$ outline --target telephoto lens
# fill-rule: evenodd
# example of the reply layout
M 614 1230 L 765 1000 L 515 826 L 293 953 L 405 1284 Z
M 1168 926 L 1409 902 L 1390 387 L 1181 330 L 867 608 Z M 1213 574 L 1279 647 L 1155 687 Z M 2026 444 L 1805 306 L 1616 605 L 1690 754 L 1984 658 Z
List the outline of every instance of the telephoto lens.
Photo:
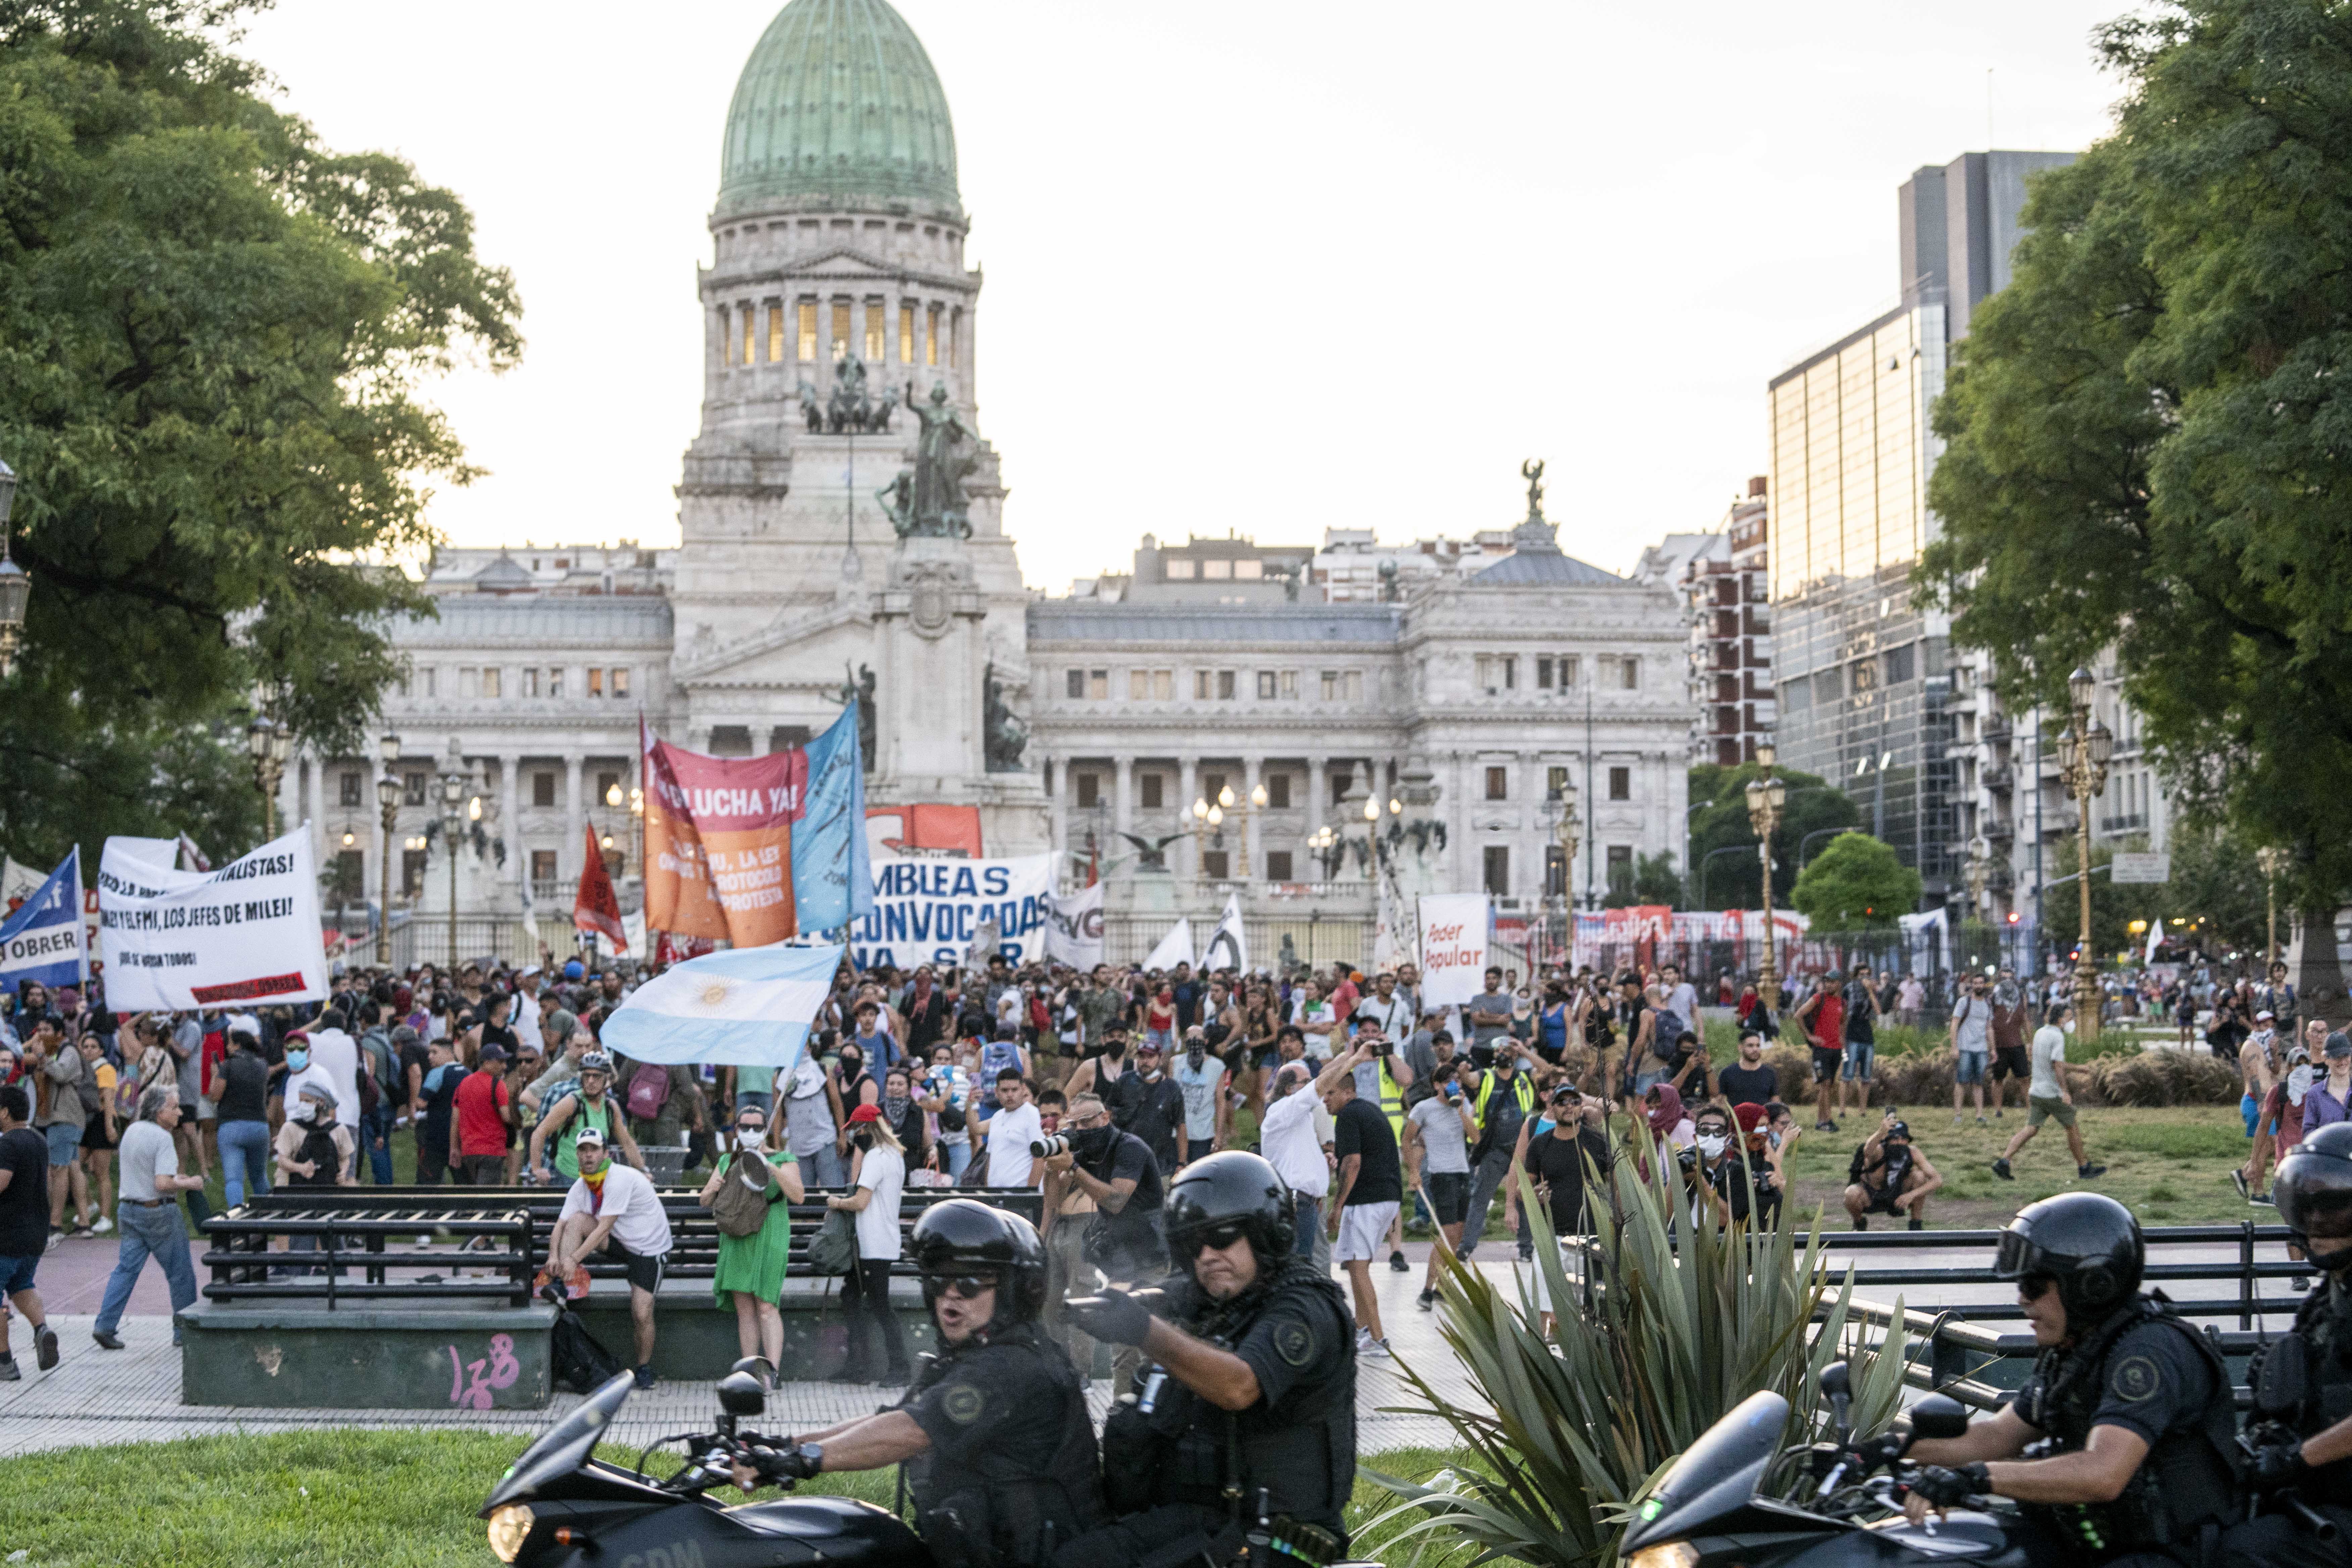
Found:
M 1060 1135 L 1050 1135 L 1041 1140 L 1033 1141 L 1029 1146 L 1033 1158 L 1051 1158 L 1067 1152 L 1070 1147 L 1069 1139 Z

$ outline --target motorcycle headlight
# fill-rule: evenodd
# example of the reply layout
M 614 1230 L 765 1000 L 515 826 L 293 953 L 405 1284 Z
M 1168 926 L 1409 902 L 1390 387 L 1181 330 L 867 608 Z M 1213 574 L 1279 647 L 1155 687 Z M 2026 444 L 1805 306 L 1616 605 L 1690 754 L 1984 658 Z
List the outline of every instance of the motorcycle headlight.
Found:
M 1672 1542 L 1643 1549 L 1633 1553 L 1627 1561 L 1627 1568 L 1695 1568 L 1700 1556 L 1696 1549 L 1686 1542 Z
M 527 1505 L 510 1504 L 496 1509 L 486 1522 L 489 1547 L 501 1562 L 510 1564 L 516 1562 L 534 1522 L 534 1514 Z

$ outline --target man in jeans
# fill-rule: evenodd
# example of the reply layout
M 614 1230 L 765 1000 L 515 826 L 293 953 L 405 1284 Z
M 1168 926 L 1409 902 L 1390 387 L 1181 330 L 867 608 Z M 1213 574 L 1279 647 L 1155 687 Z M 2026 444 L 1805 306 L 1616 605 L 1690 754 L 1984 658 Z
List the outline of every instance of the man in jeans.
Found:
M 1978 1123 L 1986 1123 L 1985 1093 L 1995 1007 L 1986 978 L 1972 975 L 1951 1014 L 1948 1034 L 1956 1052 L 1953 1105 L 1954 1126 L 1961 1125 L 1963 1094 L 1973 1085 Z
M 118 1159 L 120 1199 L 117 1216 L 121 1236 L 118 1262 L 107 1284 L 92 1339 L 105 1350 L 121 1350 L 125 1344 L 115 1333 L 147 1258 L 153 1256 L 168 1280 L 173 1314 L 173 1343 L 182 1341 L 176 1315 L 195 1304 L 198 1289 L 176 1194 L 203 1187 L 202 1176 L 181 1176 L 173 1133 L 181 1120 L 177 1084 L 157 1084 L 142 1090 L 136 1122 L 122 1132 Z

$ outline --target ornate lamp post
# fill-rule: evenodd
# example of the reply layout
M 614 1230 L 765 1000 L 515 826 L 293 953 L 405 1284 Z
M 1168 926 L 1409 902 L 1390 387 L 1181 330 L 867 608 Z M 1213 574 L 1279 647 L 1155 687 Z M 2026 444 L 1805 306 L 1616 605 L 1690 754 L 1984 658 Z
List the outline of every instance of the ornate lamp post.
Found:
M 1980 837 L 1972 840 L 1969 847 L 1966 877 L 1970 897 L 1970 912 L 1973 917 L 1982 921 L 1984 915 L 1984 895 L 1990 879 L 1990 857 L 1989 842 Z
M 1235 822 L 1244 847 L 1244 865 L 1241 875 L 1234 879 L 1247 882 L 1251 874 L 1247 860 L 1248 825 L 1254 812 L 1265 808 L 1269 797 L 1263 784 L 1252 789 L 1246 802 L 1239 799 L 1229 784 L 1222 786 L 1214 802 L 1201 796 L 1192 804 L 1193 833 L 1196 838 L 1196 862 L 1204 856 L 1209 843 L 1223 840 L 1224 825 L 1230 816 Z
M 394 770 L 401 753 L 401 737 L 394 731 L 380 737 L 380 757 L 385 768 L 377 782 L 382 833 L 380 876 L 380 912 L 375 954 L 378 964 L 389 967 L 391 960 L 389 926 L 393 885 L 392 868 L 395 845 L 394 834 L 403 793 L 403 784 Z
M 26 613 L 30 585 L 30 576 L 14 561 L 9 550 L 8 521 L 17 483 L 16 474 L 4 462 L 0 462 L 0 679 L 11 674 Z
M 1572 872 L 1580 837 L 1580 822 L 1577 808 L 1577 792 L 1573 783 L 1563 781 L 1560 786 L 1549 790 L 1539 808 L 1539 818 L 1559 847 L 1561 931 L 1559 949 L 1563 963 L 1569 962 L 1574 947 L 1574 905 Z
M 1755 754 L 1763 773 L 1747 784 L 1745 795 L 1752 827 L 1758 837 L 1760 865 L 1761 901 L 1765 943 L 1758 978 L 1758 991 L 1767 1008 L 1777 1012 L 1780 1003 L 1776 932 L 1773 923 L 1771 837 L 1780 822 L 1788 794 L 1785 784 L 1775 775 L 1776 746 L 1769 740 L 1759 743 Z
M 261 796 L 265 819 L 265 840 L 275 838 L 275 799 L 290 753 L 291 737 L 289 727 L 259 712 L 247 726 L 248 750 L 254 767 L 256 788 Z
M 2113 751 L 2113 734 L 2091 714 L 2096 679 L 2087 668 L 2078 668 L 2068 679 L 2073 723 L 2056 742 L 2062 783 L 2078 805 L 2078 874 L 2080 924 L 2074 992 L 2078 1039 L 2097 1039 L 2102 1016 L 2097 966 L 2092 951 L 2091 849 L 2091 802 L 2103 792 Z
M 465 802 L 468 776 L 458 739 L 452 736 L 444 770 L 439 776 L 442 809 L 441 822 L 449 870 L 448 960 L 453 974 L 458 963 L 457 900 L 457 868 L 459 838 L 466 825 Z
M 2265 975 L 2269 964 L 2278 962 L 2278 944 L 2276 930 L 2276 880 L 2287 863 L 2285 849 L 2273 846 L 2265 846 L 2256 850 L 2257 863 L 2266 880 L 2266 915 L 2267 926 Z

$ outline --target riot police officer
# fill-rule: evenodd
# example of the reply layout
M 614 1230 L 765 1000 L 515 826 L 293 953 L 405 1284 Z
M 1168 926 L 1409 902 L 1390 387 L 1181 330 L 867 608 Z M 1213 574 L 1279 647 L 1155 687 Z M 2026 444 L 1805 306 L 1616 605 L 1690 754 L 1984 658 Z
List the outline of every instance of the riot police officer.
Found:
M 2070 1551 L 2106 1568 L 2206 1568 L 2236 1501 L 2234 1415 L 2225 1365 L 2207 1338 L 2138 1289 L 2145 1266 L 2145 1243 L 2131 1212 L 2105 1195 L 2074 1191 L 2021 1209 L 2000 1241 L 1995 1272 L 2018 1283 L 2021 1307 L 2042 1348 L 2032 1375 L 2011 1404 L 1958 1438 L 1916 1442 L 1907 1457 L 1927 1467 L 1914 1482 L 1908 1508 L 1915 1519 L 1983 1494 L 2014 1499 Z
M 1035 1568 L 1061 1545 L 1104 1523 L 1095 1434 L 1077 1373 L 1038 1322 L 1045 1292 L 1045 1258 L 1041 1240 L 1027 1220 L 972 1200 L 954 1199 L 931 1205 L 913 1228 L 909 1245 L 942 1345 L 895 1408 L 754 1451 L 734 1478 L 748 1490 L 760 1480 L 874 1468 L 905 1461 L 919 1532 L 940 1568 Z
M 1262 1521 L 1274 1521 L 1284 1541 L 1334 1558 L 1345 1552 L 1344 1511 L 1355 1474 L 1355 1369 L 1352 1312 L 1336 1283 L 1295 1255 L 1295 1209 L 1289 1189 L 1265 1158 L 1238 1151 L 1213 1154 L 1187 1167 L 1170 1186 L 1163 1212 L 1166 1237 L 1180 1270 L 1157 1318 L 1144 1300 L 1115 1289 L 1066 1308 L 1090 1335 L 1141 1348 L 1149 1360 L 1133 1395 L 1119 1401 L 1104 1430 L 1105 1492 L 1118 1521 L 1063 1549 L 1055 1568 L 1119 1568 L 1145 1561 L 1227 1563 Z
M 2352 1555 L 2352 1123 L 2336 1123 L 2309 1135 L 2280 1163 L 2272 1188 L 2280 1216 L 2326 1282 L 2303 1298 L 2293 1331 L 2259 1352 L 2250 1375 L 2254 1399 L 2247 1436 L 2249 1481 L 2256 1498 L 2256 1516 L 2224 1536 L 2225 1554 L 2232 1563 L 2297 1565 L 2342 1564 Z M 2338 1538 L 2331 1544 L 2319 1538 L 2330 1523 Z

